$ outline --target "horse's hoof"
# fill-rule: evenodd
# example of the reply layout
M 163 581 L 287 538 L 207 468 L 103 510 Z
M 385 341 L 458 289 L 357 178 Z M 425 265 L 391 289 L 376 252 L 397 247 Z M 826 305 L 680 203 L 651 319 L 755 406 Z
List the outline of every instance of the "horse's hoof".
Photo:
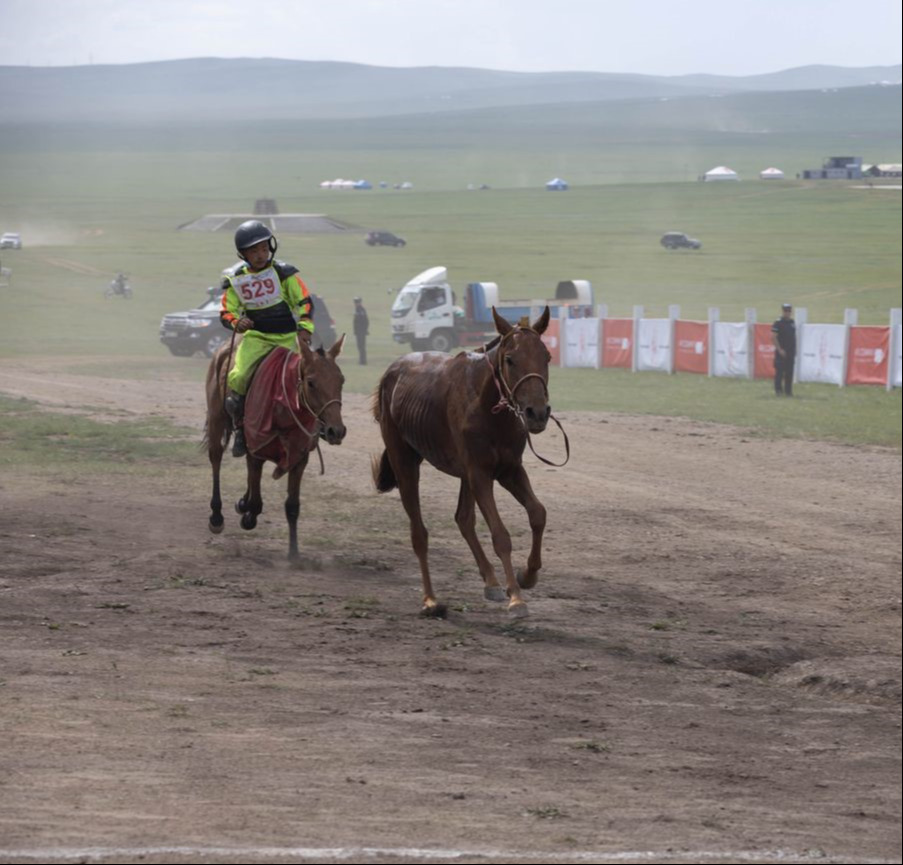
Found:
M 538 581 L 538 571 L 528 576 L 524 570 L 519 567 L 516 571 L 516 579 L 519 586 L 524 589 L 531 589 L 535 587 Z
M 519 603 L 512 603 L 507 610 L 509 617 L 519 619 L 527 618 L 529 614 L 527 603 L 521 602 Z
M 241 527 L 246 530 L 251 530 L 255 528 L 257 523 L 257 516 L 249 512 L 244 512 L 240 522 Z
M 223 532 L 224 528 L 224 521 L 221 515 L 217 518 L 211 517 L 208 522 L 208 526 L 210 531 L 215 534 L 219 534 Z
M 503 602 L 508 599 L 506 590 L 501 586 L 484 586 L 484 596 L 486 600 L 497 602 Z
M 238 514 L 242 515 L 247 511 L 247 506 L 244 498 L 240 498 L 235 504 L 235 509 Z
M 445 619 L 447 616 L 447 608 L 445 604 L 437 602 L 433 602 L 432 604 L 425 604 L 421 609 L 421 616 L 428 618 L 436 618 Z

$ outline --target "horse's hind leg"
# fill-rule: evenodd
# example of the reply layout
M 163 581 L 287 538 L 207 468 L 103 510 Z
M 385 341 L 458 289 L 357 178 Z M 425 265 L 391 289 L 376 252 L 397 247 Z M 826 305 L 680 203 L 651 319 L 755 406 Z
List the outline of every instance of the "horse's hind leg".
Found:
M 426 616 L 444 618 L 446 614 L 446 606 L 437 601 L 432 587 L 428 559 L 428 531 L 422 519 L 419 495 L 419 483 L 421 456 L 402 443 L 392 448 L 387 442 L 387 452 L 396 480 L 403 505 L 410 521 L 411 538 L 412 546 L 420 564 L 423 592 L 422 614 Z M 384 432 L 384 439 L 389 438 Z
M 212 471 L 213 490 L 210 502 L 211 513 L 208 522 L 209 530 L 214 533 L 222 533 L 224 526 L 220 482 L 220 474 L 222 459 L 227 439 L 227 418 L 223 406 L 224 385 L 221 379 L 224 375 L 223 366 L 223 358 L 220 353 L 212 359 L 208 368 L 205 385 L 207 409 L 206 444 Z
M 476 560 L 479 570 L 484 582 L 484 595 L 488 600 L 499 601 L 505 601 L 507 597 L 505 589 L 500 585 L 496 577 L 495 571 L 488 559 L 478 539 L 475 528 L 475 501 L 466 480 L 462 478 L 459 494 L 458 504 L 455 515 L 455 519 L 461 533 L 471 550 Z
M 538 580 L 538 573 L 542 566 L 541 551 L 542 539 L 546 523 L 546 509 L 535 496 L 527 474 L 521 465 L 511 472 L 499 477 L 499 483 L 526 509 L 532 533 L 532 544 L 525 571 L 518 568 L 516 575 L 518 584 L 523 588 L 529 589 L 534 587 Z
M 302 477 L 308 461 L 309 454 L 305 454 L 301 461 L 289 471 L 287 486 L 287 497 L 284 504 L 285 513 L 289 529 L 289 545 L 288 560 L 297 563 L 300 559 L 297 536 L 297 524 L 300 511 L 300 488 Z
M 222 512 L 222 503 L 220 487 L 220 473 L 223 451 L 220 434 L 208 441 L 208 457 L 211 464 L 213 485 L 212 496 L 210 502 L 211 513 L 207 523 L 211 532 L 217 534 L 222 532 L 224 527 L 224 520 Z

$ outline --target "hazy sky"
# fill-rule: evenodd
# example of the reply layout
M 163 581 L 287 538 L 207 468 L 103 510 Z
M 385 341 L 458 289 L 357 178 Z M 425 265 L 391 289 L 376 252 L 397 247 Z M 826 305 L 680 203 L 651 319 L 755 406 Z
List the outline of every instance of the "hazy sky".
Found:
M 339 60 L 390 66 L 467 66 L 528 71 L 585 70 L 673 75 L 698 72 L 745 75 L 810 64 L 857 66 L 896 64 L 901 60 L 901 0 L 744 0 L 439 0 L 0 0 L 0 65 L 79 65 L 89 63 L 124 63 L 193 57 L 272 57 L 315 60 Z

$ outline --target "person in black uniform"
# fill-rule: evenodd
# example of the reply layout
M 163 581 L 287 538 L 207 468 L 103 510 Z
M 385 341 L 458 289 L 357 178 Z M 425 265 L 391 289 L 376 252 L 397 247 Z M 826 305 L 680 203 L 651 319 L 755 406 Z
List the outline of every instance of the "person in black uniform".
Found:
M 779 396 L 783 394 L 791 397 L 797 343 L 795 322 L 792 316 L 792 305 L 785 302 L 782 306 L 782 316 L 773 323 L 772 330 L 772 337 L 775 348 L 774 365 L 775 370 L 774 381 L 775 394 Z
M 353 327 L 359 353 L 359 365 L 367 365 L 366 342 L 366 338 L 369 332 L 369 319 L 360 297 L 354 297 L 354 310 Z

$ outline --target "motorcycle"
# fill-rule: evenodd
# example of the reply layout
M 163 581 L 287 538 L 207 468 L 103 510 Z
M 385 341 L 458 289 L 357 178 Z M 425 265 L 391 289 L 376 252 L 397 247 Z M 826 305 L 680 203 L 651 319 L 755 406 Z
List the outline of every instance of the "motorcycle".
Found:
M 108 288 L 105 290 L 104 295 L 107 299 L 113 298 L 115 296 L 120 296 L 126 299 L 130 299 L 132 295 L 132 290 L 127 278 L 125 275 L 120 273 L 112 280 Z

